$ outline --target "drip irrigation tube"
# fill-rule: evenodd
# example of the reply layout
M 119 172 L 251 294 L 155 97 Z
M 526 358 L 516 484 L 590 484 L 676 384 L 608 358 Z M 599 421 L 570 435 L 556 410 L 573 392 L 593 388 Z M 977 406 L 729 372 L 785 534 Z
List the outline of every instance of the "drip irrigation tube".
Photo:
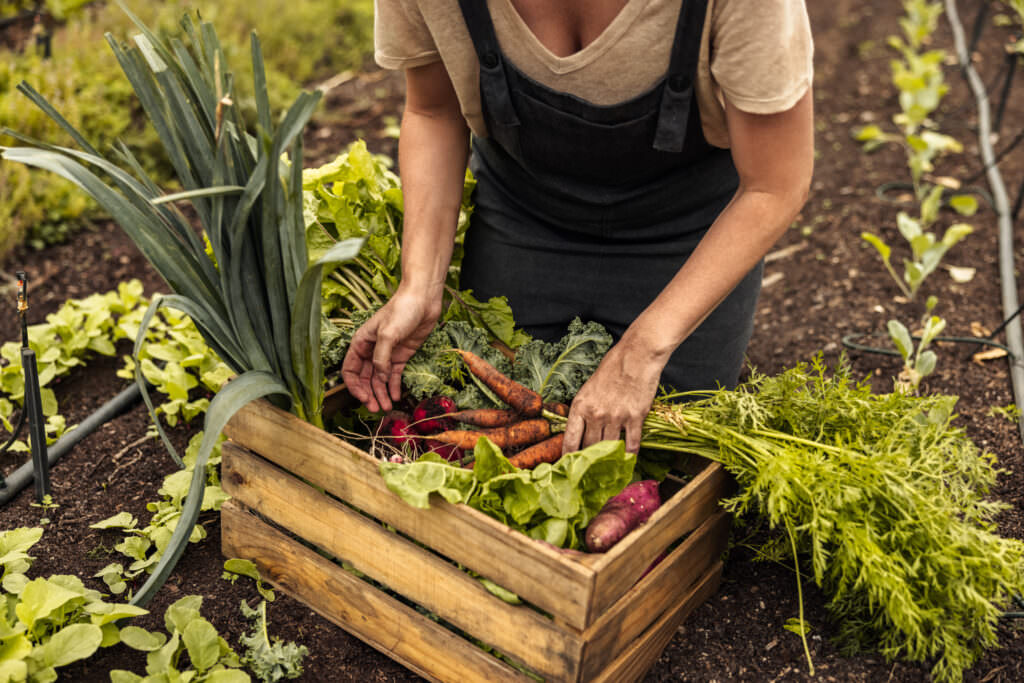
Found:
M 47 459 L 51 467 L 76 444 L 108 421 L 124 412 L 142 398 L 137 382 L 132 384 L 108 401 L 73 429 L 69 431 L 48 449 Z M 0 490 L 0 505 L 6 504 L 35 479 L 31 459 L 6 477 L 6 487 Z
M 978 111 L 978 137 L 980 151 L 998 219 L 999 268 L 1004 318 L 1009 319 L 1020 307 L 1018 299 L 1016 278 L 1014 273 L 1013 228 L 1007 193 L 1003 180 L 995 161 L 991 140 L 991 123 L 988 99 L 984 84 L 971 63 L 963 26 L 960 20 L 955 0 L 945 0 L 946 15 L 951 26 L 958 59 L 965 77 L 977 103 Z M 1005 327 L 1006 345 L 1011 351 L 1008 362 L 1015 403 L 1019 408 L 1024 405 L 1024 338 L 1019 317 Z M 1024 440 L 1024 415 L 1017 426 Z

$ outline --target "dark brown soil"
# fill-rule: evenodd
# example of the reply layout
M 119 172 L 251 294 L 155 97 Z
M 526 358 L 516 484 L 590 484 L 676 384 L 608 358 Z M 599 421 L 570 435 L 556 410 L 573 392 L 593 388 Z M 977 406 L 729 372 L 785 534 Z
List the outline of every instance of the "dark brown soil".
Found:
M 816 39 L 817 166 L 810 201 L 768 264 L 749 358 L 760 371 L 770 374 L 809 358 L 819 349 L 832 362 L 844 351 L 843 336 L 880 333 L 888 319 L 916 320 L 921 308 L 902 302 L 874 252 L 860 238 L 861 231 L 872 230 L 897 245 L 896 206 L 875 196 L 877 185 L 908 179 L 902 151 L 893 147 L 866 156 L 851 139 L 851 128 L 869 121 L 887 125 L 897 106 L 884 39 L 897 31 L 900 3 L 878 0 L 809 2 Z M 125 509 L 145 519 L 145 502 L 156 499 L 160 480 L 175 467 L 158 441 L 137 442 L 146 431 L 146 412 L 139 406 L 87 437 L 52 470 L 55 510 L 33 507 L 31 489 L 0 510 L 0 528 L 38 524 L 49 517 L 32 574 L 74 573 L 103 588 L 91 575 L 115 557 L 116 534 L 89 530 L 91 523 Z M 791 568 L 752 561 L 748 551 L 735 547 L 729 554 L 721 589 L 690 616 L 648 675 L 645 681 L 809 680 L 799 637 L 782 628 L 798 611 L 795 579 Z M 964 345 L 941 343 L 938 371 L 926 380 L 926 391 L 960 396 L 958 423 L 1007 470 L 992 495 L 1013 507 L 999 518 L 1002 533 L 1024 540 L 1024 456 L 1017 424 L 990 411 L 1014 403 L 1006 359 L 972 362 Z M 142 277 L 148 293 L 166 290 L 129 241 L 113 226 L 101 225 L 76 237 L 72 243 L 40 252 L 19 251 L 7 260 L 4 270 L 29 272 L 33 323 L 69 298 L 107 290 L 128 277 Z M 401 114 L 402 77 L 369 68 L 331 89 L 323 113 L 307 135 L 308 164 L 327 161 L 354 137 L 365 137 L 372 149 L 394 155 L 395 140 L 385 132 Z M 304 681 L 413 681 L 419 678 L 284 595 L 269 607 L 271 633 L 309 647 Z M 972 324 L 994 329 L 1002 321 L 995 212 L 985 204 L 972 220 L 977 232 L 950 252 L 945 263 L 978 269 L 972 281 L 956 284 L 944 270 L 933 274 L 923 289 L 939 298 L 937 313 L 948 320 L 948 336 L 972 336 Z M 205 613 L 233 644 L 245 626 L 237 604 L 257 597 L 251 582 L 222 580 L 218 525 L 212 516 L 204 519 L 210 537 L 189 549 L 143 624 L 155 629 L 167 604 L 186 594 L 203 595 Z M 927 665 L 892 663 L 873 655 L 841 656 L 831 643 L 823 596 L 805 585 L 812 654 L 818 679 L 841 681 L 927 681 Z M 957 68 L 947 69 L 950 91 L 935 119 L 939 128 L 964 142 L 965 154 L 940 160 L 933 175 L 968 180 L 980 173 L 975 108 Z M 124 386 L 114 373 L 120 362 L 103 358 L 65 379 L 57 389 L 70 422 L 81 420 Z M 1020 622 L 1004 621 L 1000 627 L 1002 648 L 987 654 L 965 677 L 976 682 L 1024 680 L 1024 633 Z M 112 667 L 143 671 L 143 657 L 116 646 L 81 664 L 60 670 L 67 681 L 106 681 Z M 1008 29 L 987 26 L 974 62 L 988 84 L 1000 78 Z M 901 363 L 890 356 L 848 351 L 855 373 L 887 391 Z M 1012 89 L 997 149 L 1004 147 L 1024 124 L 1024 87 Z M 999 165 L 1014 200 L 1024 178 L 1024 149 L 1012 150 Z M 0 323 L 3 340 L 17 338 L 14 306 Z M 950 30 L 943 20 L 934 45 L 952 50 Z M 980 2 L 960 2 L 961 16 L 969 25 Z M 179 446 L 196 427 L 174 430 Z M 0 463 L 9 472 L 18 462 L 7 455 Z M 1018 219 L 1015 239 L 1024 239 Z M 1018 267 L 1024 251 L 1016 246 Z M 984 185 L 984 177 L 966 183 Z

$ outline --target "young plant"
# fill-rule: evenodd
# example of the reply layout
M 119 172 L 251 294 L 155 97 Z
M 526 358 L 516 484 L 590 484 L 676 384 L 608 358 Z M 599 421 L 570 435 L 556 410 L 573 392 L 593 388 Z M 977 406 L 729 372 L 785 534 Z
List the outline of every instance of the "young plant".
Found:
M 926 322 L 919 342 L 915 348 L 912 336 L 905 325 L 894 319 L 888 321 L 887 327 L 889 335 L 903 360 L 904 366 L 896 382 L 896 390 L 917 394 L 922 380 L 934 371 L 937 361 L 937 356 L 929 347 L 936 337 L 944 330 L 946 323 L 944 319 L 931 315 Z
M 302 674 L 302 660 L 308 653 L 308 648 L 293 642 L 284 642 L 279 638 L 271 638 L 268 634 L 266 617 L 267 601 L 261 600 L 258 608 L 252 608 L 243 600 L 240 605 L 241 613 L 252 622 L 252 631 L 241 636 L 239 641 L 244 648 L 241 663 L 254 673 L 261 683 L 276 683 L 281 680 L 299 678 Z
M 157 130 L 183 191 L 167 196 L 144 172 L 124 144 L 116 150 L 118 165 L 100 153 L 27 83 L 18 88 L 64 128 L 81 149 L 54 146 L 5 130 L 28 147 L 0 147 L 3 158 L 52 171 L 82 187 L 119 223 L 175 293 L 155 300 L 144 317 L 136 344 L 137 353 L 147 326 L 159 306 L 169 306 L 189 315 L 214 353 L 239 376 L 216 395 L 206 415 L 204 435 L 183 514 L 157 568 L 132 601 L 145 604 L 163 584 L 183 551 L 198 517 L 206 481 L 205 464 L 225 423 L 244 403 L 267 396 L 314 424 L 322 425 L 323 373 L 320 354 L 320 286 L 325 268 L 356 256 L 362 240 L 341 241 L 310 265 L 305 242 L 302 198 L 302 131 L 319 101 L 320 93 L 302 93 L 281 119 L 271 113 L 259 40 L 252 36 L 252 60 L 258 129 L 251 134 L 235 102 L 234 80 L 212 25 L 186 17 L 182 22 L 185 40 L 161 38 L 125 9 L 140 31 L 132 48 L 107 38 L 153 127 Z M 174 204 L 190 200 L 206 241 Z
M 91 525 L 92 530 L 117 529 L 123 533 L 123 539 L 113 547 L 130 561 L 126 568 L 121 562 L 109 564 L 93 576 L 103 579 L 112 593 L 118 594 L 125 591 L 129 582 L 142 575 L 153 572 L 162 558 L 185 511 L 185 498 L 189 493 L 203 437 L 201 432 L 191 438 L 184 457 L 184 468 L 165 477 L 159 490 L 162 500 L 147 503 L 147 510 L 152 513 L 148 524 L 142 528 L 134 516 L 127 512 L 121 512 Z M 206 461 L 205 478 L 200 511 L 217 512 L 228 497 L 221 488 L 218 473 L 221 440 L 217 444 Z M 206 529 L 200 524 L 195 524 L 187 540 L 196 544 L 207 537 Z
M 937 221 L 943 190 L 942 186 L 934 186 L 921 204 L 919 217 L 915 219 L 905 212 L 899 212 L 897 216 L 897 228 L 911 249 L 911 257 L 903 260 L 904 269 L 902 279 L 896 272 L 891 262 L 891 248 L 879 236 L 866 231 L 861 234 L 862 239 L 872 245 L 879 254 L 888 272 L 909 300 L 914 300 L 923 282 L 938 266 L 948 250 L 957 244 L 974 230 L 967 223 L 956 223 L 948 227 L 940 240 L 929 228 Z M 970 197 L 960 197 L 961 201 L 951 204 L 958 212 L 972 214 L 977 208 L 976 201 Z
M 170 636 L 157 632 L 151 632 L 137 626 L 127 626 L 121 630 L 121 642 L 134 649 L 147 653 L 146 677 L 125 670 L 115 669 L 110 672 L 111 683 L 156 683 L 160 681 L 190 681 L 194 683 L 251 683 L 251 678 L 242 669 L 238 656 L 225 639 L 219 635 L 214 626 L 200 614 L 202 596 L 192 595 L 180 599 L 168 607 L 165 613 L 165 626 Z
M 0 533 L 0 566 L 2 570 L 2 590 L 0 594 L 0 679 L 12 681 L 57 681 L 57 669 L 93 655 L 98 648 L 111 646 L 119 642 L 121 631 L 117 625 L 121 620 L 148 613 L 143 609 L 132 605 L 105 603 L 98 591 L 87 589 L 78 577 L 70 575 L 54 575 L 44 578 L 29 579 L 26 575 L 32 560 L 27 551 L 42 537 L 42 528 L 17 528 Z

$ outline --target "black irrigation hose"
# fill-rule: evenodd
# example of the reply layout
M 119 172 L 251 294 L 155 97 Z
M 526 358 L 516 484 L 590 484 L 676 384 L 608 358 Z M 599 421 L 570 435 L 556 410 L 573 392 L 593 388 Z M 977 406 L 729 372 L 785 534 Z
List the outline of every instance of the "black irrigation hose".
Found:
M 110 420 L 124 412 L 141 399 L 139 386 L 135 382 L 108 401 L 74 428 L 69 431 L 47 450 L 47 459 L 51 467 L 80 441 Z M 6 479 L 7 486 L 0 490 L 0 506 L 8 503 L 24 488 L 34 480 L 33 464 L 30 460 L 11 473 Z
M 23 408 L 19 415 L 17 423 L 11 431 L 11 435 L 7 441 L 7 442 L 0 446 L 0 453 L 6 452 L 16 440 L 22 428 L 23 428 L 28 410 Z
M 952 29 L 956 52 L 964 76 L 977 103 L 978 111 L 978 133 L 979 149 L 986 172 L 998 220 L 999 270 L 1004 318 L 1010 319 L 1020 306 L 1014 269 L 1013 227 L 1005 185 L 995 160 L 991 142 L 991 125 L 988 101 L 983 82 L 971 62 L 963 27 L 960 21 L 955 0 L 945 0 L 945 13 Z M 1024 335 L 1019 318 L 1005 327 L 1006 344 L 1010 351 L 1009 369 L 1015 405 L 1024 406 Z M 1018 424 L 1021 436 L 1024 440 L 1024 414 Z
M 854 350 L 882 355 L 901 356 L 897 350 L 869 346 L 856 343 L 854 339 L 869 336 L 879 338 L 887 338 L 888 334 L 881 332 L 873 333 L 853 333 L 843 336 L 841 341 L 844 347 Z M 965 343 L 988 346 L 1004 350 L 1012 359 L 1014 356 L 1010 349 L 1006 346 L 988 339 L 972 337 L 951 337 L 939 336 L 932 340 L 938 342 Z M 921 340 L 919 336 L 911 337 L 915 342 Z

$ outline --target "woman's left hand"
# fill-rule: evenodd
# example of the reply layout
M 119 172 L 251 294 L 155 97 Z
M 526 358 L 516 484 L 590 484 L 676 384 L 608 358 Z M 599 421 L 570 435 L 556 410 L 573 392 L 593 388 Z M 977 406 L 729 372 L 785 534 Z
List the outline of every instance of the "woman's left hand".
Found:
M 625 438 L 627 452 L 636 453 L 639 448 L 642 424 L 652 405 L 668 355 L 653 352 L 643 344 L 632 342 L 628 331 L 626 336 L 609 350 L 592 376 L 583 386 L 572 401 L 566 426 L 563 452 L 568 453 L 604 440 Z

